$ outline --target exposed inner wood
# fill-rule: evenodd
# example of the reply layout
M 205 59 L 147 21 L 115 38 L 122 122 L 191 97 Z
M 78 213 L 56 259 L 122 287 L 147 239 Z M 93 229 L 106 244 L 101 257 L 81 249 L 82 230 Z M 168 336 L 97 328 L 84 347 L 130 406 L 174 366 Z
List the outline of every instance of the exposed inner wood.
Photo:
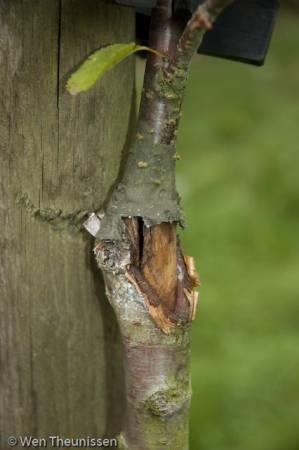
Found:
M 172 325 L 187 322 L 194 319 L 198 295 L 193 289 L 200 285 L 193 258 L 183 255 L 176 231 L 176 224 L 164 223 L 150 227 L 146 227 L 141 218 L 125 219 L 127 232 L 131 245 L 131 262 L 127 274 L 128 278 L 145 297 L 151 315 L 157 324 L 164 332 L 168 332 Z
M 144 227 L 143 233 L 144 239 L 144 245 L 141 266 L 144 277 L 148 284 L 154 288 L 161 299 L 165 313 L 171 313 L 175 310 L 176 300 L 177 270 L 177 245 L 176 228 L 175 224 L 167 223 L 163 223 L 149 228 Z

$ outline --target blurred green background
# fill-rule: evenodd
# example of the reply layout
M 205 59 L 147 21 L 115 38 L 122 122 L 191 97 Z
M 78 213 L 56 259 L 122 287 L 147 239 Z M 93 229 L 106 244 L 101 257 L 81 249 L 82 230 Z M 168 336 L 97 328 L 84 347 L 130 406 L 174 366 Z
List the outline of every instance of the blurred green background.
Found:
M 195 257 L 201 280 L 200 303 L 196 320 L 193 324 L 192 367 L 193 398 L 191 412 L 191 450 L 299 450 L 299 3 L 296 9 L 280 10 L 266 64 L 260 68 L 198 55 L 193 62 L 183 109 L 183 116 L 179 134 L 178 149 L 181 159 L 177 165 L 177 183 L 188 226 L 181 236 L 186 253 Z M 144 65 L 139 62 L 138 79 L 139 93 L 143 75 Z
M 181 194 L 188 226 L 185 232 L 181 234 L 186 253 L 195 256 L 202 281 L 199 312 L 193 327 L 192 359 L 193 395 L 191 425 L 191 450 L 299 450 L 299 105 L 299 15 L 281 12 L 265 67 L 258 68 L 207 57 L 197 57 L 193 63 L 184 106 L 178 147 L 178 151 L 182 158 L 178 165 L 178 189 Z

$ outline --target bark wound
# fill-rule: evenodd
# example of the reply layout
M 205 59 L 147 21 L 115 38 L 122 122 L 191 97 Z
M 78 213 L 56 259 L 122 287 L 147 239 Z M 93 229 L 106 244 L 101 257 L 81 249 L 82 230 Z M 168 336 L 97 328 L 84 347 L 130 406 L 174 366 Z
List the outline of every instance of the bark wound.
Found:
M 151 316 L 161 330 L 168 334 L 171 327 L 177 324 L 184 324 L 195 318 L 196 307 L 198 294 L 193 289 L 199 286 L 199 279 L 197 275 L 193 258 L 185 256 L 182 253 L 176 231 L 176 225 L 172 223 L 163 223 L 147 228 L 140 217 L 132 219 L 125 219 L 126 227 L 131 247 L 131 262 L 127 270 L 127 278 L 145 298 Z

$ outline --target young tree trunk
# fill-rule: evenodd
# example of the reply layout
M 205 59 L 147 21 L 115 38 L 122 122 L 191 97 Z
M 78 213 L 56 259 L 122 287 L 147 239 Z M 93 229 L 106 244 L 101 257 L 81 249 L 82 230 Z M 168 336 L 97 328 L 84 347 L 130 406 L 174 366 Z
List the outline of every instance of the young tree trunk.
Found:
M 92 92 L 75 99 L 65 93 L 64 87 L 69 71 L 87 54 L 105 44 L 134 39 L 134 14 L 132 10 L 93 0 L 0 0 L 0 254 L 0 414 L 1 448 L 8 448 L 5 437 L 11 435 L 47 436 L 51 434 L 72 437 L 115 435 L 119 432 L 123 407 L 123 389 L 118 331 L 112 310 L 105 301 L 102 282 L 91 258 L 91 241 L 85 232 L 80 231 L 80 225 L 89 212 L 100 208 L 117 174 L 122 152 L 126 143 L 133 96 L 134 66 L 132 59 L 118 68 Z
M 177 225 L 183 223 L 179 199 L 175 185 L 176 140 L 183 98 L 191 60 L 199 45 L 204 32 L 210 29 L 219 14 L 233 0 L 206 0 L 198 8 L 186 26 L 181 19 L 183 15 L 174 13 L 172 0 L 159 0 L 151 15 L 150 47 L 165 55 L 164 59 L 154 53 L 148 56 L 135 140 L 130 148 L 120 182 L 116 186 L 102 212 L 89 218 L 85 226 L 96 235 L 97 241 L 94 250 L 98 264 L 104 275 L 107 295 L 118 319 L 123 343 L 127 406 L 126 419 L 120 438 L 121 448 L 129 450 L 188 450 L 188 416 L 191 393 L 190 382 L 190 324 L 196 314 L 198 278 L 192 257 L 184 256 L 176 230 Z

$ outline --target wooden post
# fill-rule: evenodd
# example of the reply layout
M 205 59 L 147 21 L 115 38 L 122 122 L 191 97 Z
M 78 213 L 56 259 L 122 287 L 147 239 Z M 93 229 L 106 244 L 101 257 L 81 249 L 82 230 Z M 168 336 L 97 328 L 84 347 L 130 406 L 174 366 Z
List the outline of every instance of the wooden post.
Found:
M 123 382 L 118 331 L 112 310 L 104 297 L 103 286 L 91 254 L 92 241 L 80 228 L 84 216 L 100 207 L 117 175 L 121 156 L 126 141 L 133 100 L 134 65 L 132 58 L 114 69 L 92 92 L 73 98 L 64 91 L 65 82 L 70 72 L 90 52 L 105 44 L 134 40 L 134 15 L 131 9 L 107 4 L 97 0 L 0 0 L 0 422 L 1 438 L 11 435 L 29 435 L 44 437 L 50 434 L 72 437 L 115 435 L 119 432 L 123 406 Z M 8 448 L 4 441 L 1 448 Z

